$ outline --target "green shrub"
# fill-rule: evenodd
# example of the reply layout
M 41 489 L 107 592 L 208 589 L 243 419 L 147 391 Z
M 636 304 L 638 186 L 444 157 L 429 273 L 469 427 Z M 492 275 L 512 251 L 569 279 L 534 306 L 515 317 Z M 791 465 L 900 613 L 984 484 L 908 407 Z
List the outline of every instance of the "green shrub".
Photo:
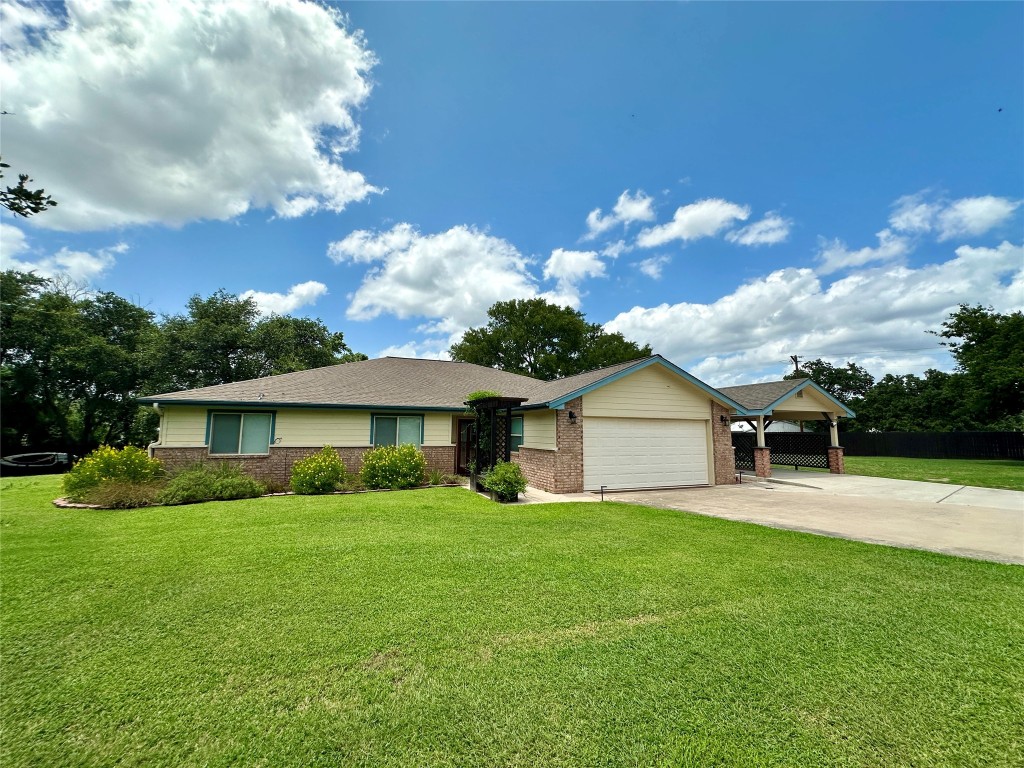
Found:
M 511 501 L 516 499 L 518 495 L 526 490 L 527 483 L 520 466 L 514 462 L 502 462 L 497 463 L 482 479 L 481 483 L 487 489 L 496 493 L 500 499 Z
M 130 446 L 120 450 L 105 446 L 101 446 L 77 462 L 74 466 L 63 478 L 64 495 L 72 501 L 83 501 L 86 493 L 91 489 L 95 489 L 104 481 L 114 481 L 141 484 L 149 483 L 162 476 L 163 468 L 158 460 L 150 458 L 146 451 Z
M 162 481 L 156 480 L 148 482 L 137 483 L 120 480 L 103 480 L 96 486 L 85 490 L 81 496 L 84 503 L 96 505 L 105 509 L 130 509 L 150 506 L 155 504 L 163 486 Z
M 296 461 L 293 465 L 290 484 L 293 491 L 298 494 L 324 494 L 334 492 L 346 476 L 345 466 L 337 452 L 330 446 L 325 446 L 320 452 L 304 459 Z
M 445 484 L 445 474 L 439 470 L 435 469 L 429 472 L 427 478 L 428 483 L 433 486 Z
M 366 487 L 373 489 L 404 489 L 423 485 L 426 469 L 426 460 L 422 452 L 415 445 L 405 444 L 400 446 L 382 446 L 365 453 L 362 461 L 361 478 Z
M 259 497 L 265 492 L 265 485 L 242 472 L 240 468 L 222 462 L 215 469 L 202 462 L 183 470 L 172 477 L 157 497 L 157 503 L 164 505 L 174 505 L 216 500 L 227 500 Z
M 454 474 L 445 474 L 442 478 L 442 485 L 464 485 L 468 482 L 467 478 Z

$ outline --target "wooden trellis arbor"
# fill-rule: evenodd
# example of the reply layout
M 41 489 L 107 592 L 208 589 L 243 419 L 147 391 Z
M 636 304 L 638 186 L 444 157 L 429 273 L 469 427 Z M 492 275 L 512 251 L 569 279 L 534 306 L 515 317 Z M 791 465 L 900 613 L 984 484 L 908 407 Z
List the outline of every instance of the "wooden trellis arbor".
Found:
M 474 436 L 471 442 L 470 466 L 474 469 L 471 473 L 472 478 L 491 469 L 500 461 L 509 461 L 511 453 L 511 426 L 513 409 L 520 407 L 527 398 L 502 397 L 490 397 L 469 401 L 465 403 L 475 414 Z

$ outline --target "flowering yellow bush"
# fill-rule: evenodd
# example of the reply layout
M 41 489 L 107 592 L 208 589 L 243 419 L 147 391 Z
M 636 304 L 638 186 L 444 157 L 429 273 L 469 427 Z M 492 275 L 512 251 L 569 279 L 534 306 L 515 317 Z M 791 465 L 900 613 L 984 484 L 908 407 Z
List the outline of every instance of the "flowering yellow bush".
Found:
M 362 460 L 361 477 L 366 487 L 374 489 L 406 489 L 424 484 L 426 469 L 426 460 L 424 454 L 415 445 L 407 444 L 398 446 L 381 446 L 365 453 Z
M 132 446 L 120 450 L 107 446 L 101 446 L 77 462 L 71 470 L 64 476 L 63 483 L 65 496 L 72 501 L 81 501 L 87 492 L 97 487 L 105 481 L 136 484 L 148 483 L 162 476 L 163 469 L 160 461 L 149 457 L 146 451 Z
M 298 494 L 324 494 L 334 492 L 339 484 L 345 479 L 346 471 L 344 464 L 335 450 L 330 446 L 324 446 L 321 452 L 295 462 L 292 469 L 290 484 L 293 491 Z

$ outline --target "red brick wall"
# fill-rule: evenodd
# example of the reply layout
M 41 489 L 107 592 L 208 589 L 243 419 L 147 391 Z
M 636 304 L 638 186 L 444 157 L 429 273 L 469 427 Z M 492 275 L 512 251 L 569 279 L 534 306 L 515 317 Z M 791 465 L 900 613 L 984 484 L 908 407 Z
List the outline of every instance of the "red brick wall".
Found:
M 285 486 L 289 483 L 293 462 L 319 452 L 323 448 L 271 446 L 267 456 L 210 456 L 206 447 L 169 447 L 153 446 L 153 456 L 161 460 L 168 469 L 178 469 L 199 462 L 216 465 L 223 461 L 240 467 L 243 472 L 261 480 Z M 454 473 L 455 455 L 455 446 L 422 446 L 422 450 L 427 461 L 427 469 L 450 473 Z M 362 457 L 369 448 L 363 447 L 335 448 L 349 473 L 359 473 Z
M 728 418 L 731 411 L 723 406 L 712 402 L 712 428 L 714 475 L 712 481 L 714 485 L 727 484 L 736 483 L 735 453 L 732 444 L 731 424 Z M 727 420 L 723 423 L 720 416 L 725 416 Z
M 771 477 L 771 467 L 770 448 L 766 447 L 754 447 L 754 464 L 756 476 L 766 478 Z
M 555 451 L 520 447 L 519 451 L 511 453 L 511 460 L 520 466 L 530 486 L 549 492 L 555 492 L 555 460 L 557 455 Z
M 584 418 L 582 404 L 582 396 L 566 403 L 564 409 L 556 411 L 556 444 L 558 448 L 555 461 L 555 493 L 577 493 L 583 491 L 583 426 Z M 570 424 L 569 419 L 569 411 L 575 412 L 577 419 L 576 424 Z
M 837 474 L 845 474 L 844 449 L 841 447 L 833 446 L 827 448 L 828 464 L 830 473 Z

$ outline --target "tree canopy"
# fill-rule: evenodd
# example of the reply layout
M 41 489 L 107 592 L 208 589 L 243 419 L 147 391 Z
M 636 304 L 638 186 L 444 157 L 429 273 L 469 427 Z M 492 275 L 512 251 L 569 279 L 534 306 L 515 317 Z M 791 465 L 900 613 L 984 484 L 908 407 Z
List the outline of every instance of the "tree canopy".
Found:
M 0 274 L 0 402 L 4 454 L 20 449 L 62 450 L 83 454 L 100 443 L 145 445 L 155 437 L 155 413 L 138 405 L 136 398 L 167 391 L 218 384 L 366 358 L 349 350 L 341 333 L 331 332 L 321 320 L 283 316 L 261 317 L 254 302 L 220 290 L 207 298 L 192 296 L 184 314 L 156 319 L 152 313 L 108 291 L 92 293 L 34 275 L 10 270 Z
M 33 181 L 27 174 L 19 174 L 19 183 L 15 186 L 0 186 L 0 205 L 14 214 L 25 218 L 42 212 L 57 205 L 50 195 L 46 195 L 44 189 L 30 189 L 27 185 Z M 11 167 L 6 163 L 0 162 L 0 169 Z M 4 173 L 0 170 L 0 180 Z
M 468 329 L 460 342 L 451 346 L 450 353 L 453 360 L 472 363 L 547 380 L 551 380 L 618 363 L 649 356 L 652 348 L 625 339 L 620 333 L 606 333 L 599 324 L 588 323 L 582 313 L 569 307 L 558 306 L 540 298 L 497 302 L 488 311 L 489 322 L 484 326 Z
M 841 368 L 821 359 L 804 362 L 802 371 L 788 374 L 787 379 L 808 377 L 856 411 L 857 418 L 840 422 L 845 430 L 910 431 L 1010 430 L 1024 429 L 1024 313 L 999 314 L 990 307 L 962 305 L 934 333 L 944 339 L 957 365 L 953 374 L 929 368 L 923 376 L 888 374 L 876 382 L 866 370 L 852 362 Z

